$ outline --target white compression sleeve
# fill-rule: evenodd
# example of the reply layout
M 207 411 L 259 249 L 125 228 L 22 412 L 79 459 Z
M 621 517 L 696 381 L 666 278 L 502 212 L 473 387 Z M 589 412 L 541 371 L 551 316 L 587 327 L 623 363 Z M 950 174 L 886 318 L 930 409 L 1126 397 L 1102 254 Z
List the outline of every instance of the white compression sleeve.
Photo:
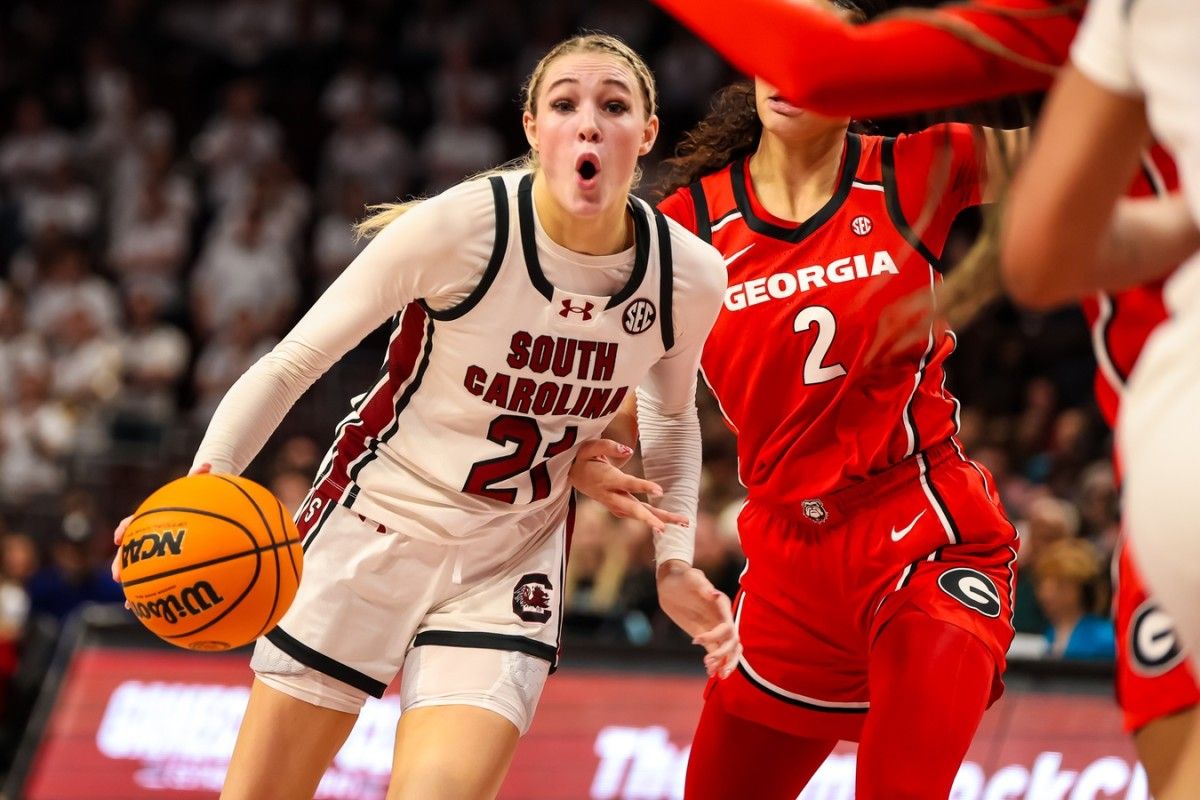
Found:
M 699 420 L 694 402 L 673 413 L 666 413 L 660 404 L 648 393 L 638 389 L 637 394 L 639 437 L 642 451 L 643 469 L 646 478 L 659 484 L 664 493 L 657 506 L 687 516 L 694 526 L 697 512 L 702 450 Z M 694 551 L 694 528 L 669 524 L 655 542 L 656 563 L 660 564 L 669 559 L 679 559 L 691 565 Z

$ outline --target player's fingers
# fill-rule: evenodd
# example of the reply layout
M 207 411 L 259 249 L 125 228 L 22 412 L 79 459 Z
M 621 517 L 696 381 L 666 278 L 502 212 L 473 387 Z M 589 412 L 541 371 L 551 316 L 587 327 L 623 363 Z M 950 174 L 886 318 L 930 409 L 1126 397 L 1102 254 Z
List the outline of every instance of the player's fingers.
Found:
M 119 570 L 119 561 L 120 553 L 118 552 L 114 557 L 111 564 L 111 569 L 112 577 L 115 582 L 119 582 L 118 572 Z
M 665 524 L 654 512 L 654 508 L 630 496 L 626 496 L 622 507 L 629 511 L 621 516 L 629 517 L 648 525 L 654 534 L 661 534 L 665 529 Z
M 694 644 L 704 646 L 707 650 L 718 647 L 722 643 L 730 638 L 733 633 L 733 627 L 732 622 L 722 622 L 709 630 L 695 636 L 692 640 Z
M 686 527 L 690 527 L 690 518 L 684 515 L 668 511 L 668 510 L 645 504 L 649 511 L 662 522 L 668 524 L 674 524 Z
M 600 458 L 605 458 L 618 467 L 622 466 L 632 456 L 633 450 L 628 446 L 611 439 L 592 439 L 580 446 L 576 456 L 576 460 L 586 460 Z
M 212 469 L 212 465 L 209 463 L 204 463 L 189 470 L 189 475 L 204 474 L 211 473 Z
M 113 538 L 114 544 L 119 546 L 122 542 L 125 533 L 132 520 L 132 515 L 131 515 L 124 518 L 115 529 Z
M 663 495 L 662 489 L 657 483 L 624 473 L 620 473 L 612 477 L 610 484 L 611 489 L 627 492 L 631 494 L 644 494 L 655 497 Z

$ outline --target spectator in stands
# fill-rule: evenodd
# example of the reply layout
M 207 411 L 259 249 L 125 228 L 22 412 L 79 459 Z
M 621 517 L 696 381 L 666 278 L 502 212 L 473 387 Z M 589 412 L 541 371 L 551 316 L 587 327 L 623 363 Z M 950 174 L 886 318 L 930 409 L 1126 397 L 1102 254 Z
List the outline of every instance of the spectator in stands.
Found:
M 195 140 L 192 147 L 194 157 L 207 169 L 208 185 L 208 196 L 213 205 L 219 207 L 242 195 L 256 167 L 282 151 L 282 132 L 277 121 L 263 114 L 260 109 L 260 89 L 254 81 L 240 79 L 227 87 L 223 109 L 211 119 Z
M 1043 552 L 1057 541 L 1075 539 L 1079 531 L 1079 514 L 1075 507 L 1067 501 L 1043 492 L 1030 502 L 1024 519 L 1017 524 L 1021 534 L 1021 542 L 1014 612 L 1014 627 L 1017 632 L 1043 634 L 1049 621 L 1039 603 L 1036 591 L 1035 567 Z
M 44 102 L 32 95 L 26 95 L 16 102 L 11 132 L 0 140 L 0 179 L 7 183 L 13 195 L 20 200 L 51 175 L 56 168 L 71 157 L 73 148 L 70 138 L 65 132 L 49 123 Z
M 164 298 L 157 283 L 144 278 L 128 283 L 125 292 L 125 323 L 119 343 L 122 369 L 121 392 L 117 399 L 118 421 L 125 438 L 158 441 L 178 413 L 178 395 L 190 361 L 191 345 L 183 331 L 163 318 Z
M 322 293 L 362 249 L 366 244 L 366 240 L 358 238 L 353 232 L 353 224 L 366 215 L 367 197 L 362 183 L 352 179 L 344 182 L 337 192 L 337 201 L 330 210 L 319 219 L 315 227 L 312 246 L 312 256 L 315 263 L 316 293 Z
M 284 328 L 298 299 L 300 289 L 294 264 L 285 247 L 268 237 L 263 208 L 248 208 L 244 216 L 216 231 L 202 253 L 192 278 L 191 291 L 193 322 L 200 333 L 206 337 L 218 334 L 233 323 L 235 317 L 248 313 L 256 316 L 262 332 L 277 332 Z
M 1115 656 L 1114 631 L 1112 621 L 1105 616 L 1106 600 L 1102 579 L 1100 555 L 1096 547 L 1086 540 L 1075 538 L 1060 540 L 1046 547 L 1034 564 L 1037 598 L 1048 620 L 1045 635 L 1048 644 L 1047 657 L 1067 659 L 1112 660 Z
M 344 112 L 326 143 L 321 162 L 321 193 L 324 206 L 329 207 L 336 203 L 339 188 L 352 181 L 361 186 L 369 203 L 391 202 L 409 193 L 409 184 L 414 168 L 412 147 L 400 132 L 384 123 L 372 106 L 362 106 Z
M 10 503 L 20 503 L 34 496 L 58 492 L 64 487 L 66 477 L 63 461 L 74 445 L 77 422 L 64 403 L 50 396 L 51 364 L 45 358 L 31 357 L 19 361 L 16 371 L 16 397 L 13 403 L 0 406 L 0 496 Z
M 53 231 L 73 239 L 87 241 L 97 235 L 100 218 L 99 200 L 95 191 L 83 179 L 69 158 L 64 158 L 27 192 L 22 202 L 22 222 L 27 235 L 31 238 L 40 238 Z

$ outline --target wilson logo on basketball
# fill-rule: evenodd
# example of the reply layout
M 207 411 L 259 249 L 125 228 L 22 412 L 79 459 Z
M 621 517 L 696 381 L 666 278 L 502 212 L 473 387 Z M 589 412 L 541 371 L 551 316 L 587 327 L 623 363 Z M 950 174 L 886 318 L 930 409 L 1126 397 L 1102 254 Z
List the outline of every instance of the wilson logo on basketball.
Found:
M 853 233 L 859 236 L 865 236 L 873 230 L 873 222 L 868 216 L 861 215 L 855 217 L 851 222 L 850 226 Z
M 123 543 L 121 547 L 121 565 L 125 567 L 143 560 L 168 555 L 181 556 L 186 529 L 181 529 L 177 531 L 165 530 L 160 533 L 152 532 L 135 538 Z
M 220 595 L 208 581 L 198 581 L 177 593 L 171 593 L 151 601 L 139 601 L 132 604 L 132 610 L 141 619 L 159 618 L 172 625 L 180 619 L 200 614 L 224 602 L 225 598 Z
M 644 298 L 640 298 L 631 302 L 625 309 L 622 318 L 623 329 L 630 335 L 636 335 L 649 329 L 655 321 L 657 316 L 656 308 L 652 302 Z

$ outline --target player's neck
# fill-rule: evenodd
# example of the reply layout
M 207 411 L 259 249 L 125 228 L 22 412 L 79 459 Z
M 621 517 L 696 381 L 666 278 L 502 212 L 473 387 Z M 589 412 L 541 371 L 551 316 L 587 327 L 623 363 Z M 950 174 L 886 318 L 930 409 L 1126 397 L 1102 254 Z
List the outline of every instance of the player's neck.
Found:
M 557 203 L 549 191 L 542 187 L 543 181 L 535 181 L 533 188 L 533 200 L 538 222 L 545 234 L 558 245 L 574 252 L 586 255 L 610 255 L 629 248 L 633 243 L 633 231 L 632 222 L 627 213 L 627 205 L 623 202 L 594 215 L 582 216 L 570 214 Z
M 798 222 L 808 219 L 830 199 L 837 185 L 845 139 L 845 130 L 840 128 L 822 131 L 807 138 L 785 142 L 765 132 L 756 151 L 749 160 L 749 173 L 756 196 L 765 209 L 775 216 Z

